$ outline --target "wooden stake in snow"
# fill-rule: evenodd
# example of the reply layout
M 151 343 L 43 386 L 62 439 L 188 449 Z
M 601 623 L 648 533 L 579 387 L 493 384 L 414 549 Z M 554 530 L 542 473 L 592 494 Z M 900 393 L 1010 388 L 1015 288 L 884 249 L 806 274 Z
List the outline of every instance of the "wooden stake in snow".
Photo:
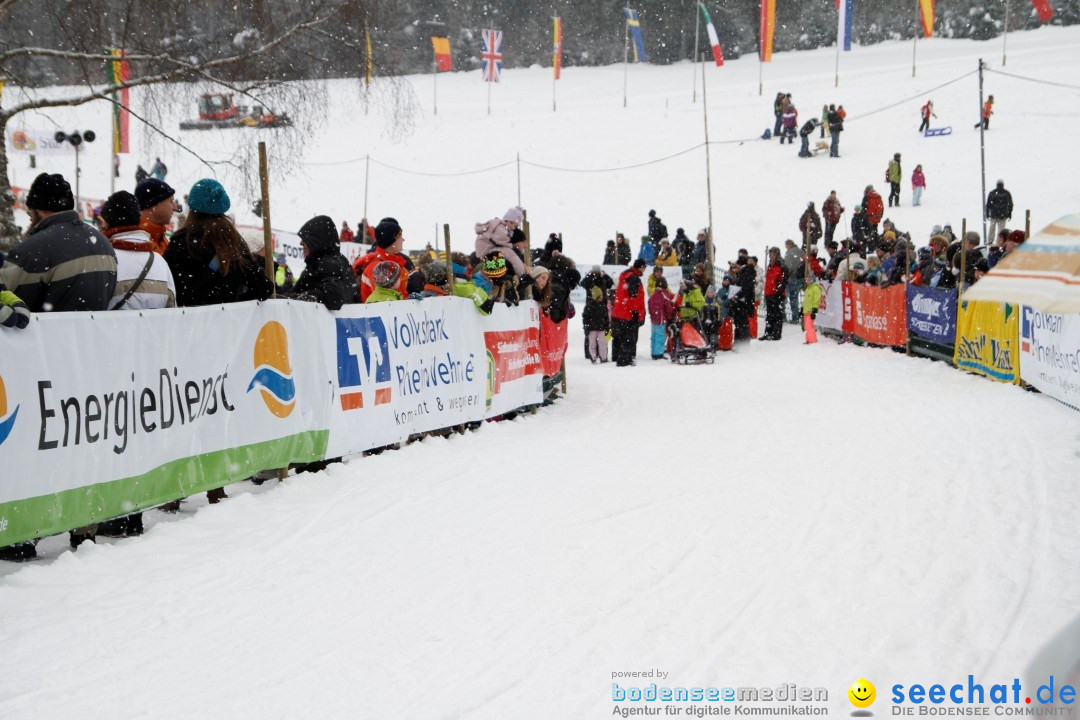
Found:
M 268 165 L 266 143 L 261 140 L 258 145 L 263 227 L 265 271 L 273 286 L 272 297 L 276 298 L 276 283 L 274 271 L 274 256 L 273 237 L 271 227 Z
M 455 279 L 453 271 L 453 264 L 451 256 L 451 248 L 450 229 L 448 224 L 444 224 L 443 227 L 445 250 L 446 263 L 449 287 L 449 291 L 450 296 L 454 296 L 454 291 Z

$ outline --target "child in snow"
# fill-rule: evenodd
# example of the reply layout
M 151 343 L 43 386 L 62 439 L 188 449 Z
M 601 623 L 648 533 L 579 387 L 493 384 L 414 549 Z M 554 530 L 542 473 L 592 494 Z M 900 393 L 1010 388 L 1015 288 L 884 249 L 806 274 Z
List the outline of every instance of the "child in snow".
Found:
M 648 298 L 648 308 L 651 325 L 651 355 L 654 360 L 664 359 L 665 355 L 667 326 L 674 317 L 675 311 L 674 296 L 669 290 L 666 278 L 660 277 L 656 284 L 656 291 Z
M 805 289 L 802 308 L 804 329 L 807 344 L 817 342 L 814 321 L 822 299 L 823 289 L 812 271 L 807 277 L 808 284 Z
M 400 280 L 401 268 L 398 264 L 388 261 L 381 261 L 375 265 L 372 275 L 376 287 L 372 291 L 364 302 L 371 303 L 394 301 L 398 301 L 403 299 L 401 292 L 397 288 Z
M 921 197 L 926 187 L 926 183 L 921 164 L 917 165 L 912 175 L 913 199 L 912 206 L 919 206 L 921 203 Z

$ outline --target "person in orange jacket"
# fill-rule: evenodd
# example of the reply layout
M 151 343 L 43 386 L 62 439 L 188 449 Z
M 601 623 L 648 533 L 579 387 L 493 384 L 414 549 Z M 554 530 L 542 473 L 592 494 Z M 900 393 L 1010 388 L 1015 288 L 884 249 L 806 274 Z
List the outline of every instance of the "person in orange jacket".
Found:
M 983 130 L 988 130 L 990 118 L 993 113 L 994 96 L 990 95 L 983 105 L 981 116 L 981 120 L 974 125 L 974 128 L 978 128 L 982 126 Z
M 401 267 L 396 289 L 404 298 L 407 294 L 407 276 L 412 267 L 411 261 L 401 253 L 404 241 L 402 229 L 394 218 L 384 218 L 375 229 L 376 245 L 370 252 L 358 258 L 353 265 L 353 270 L 356 275 L 361 302 L 366 302 L 369 295 L 375 290 L 376 284 L 373 274 L 375 266 L 382 261 L 390 261 Z

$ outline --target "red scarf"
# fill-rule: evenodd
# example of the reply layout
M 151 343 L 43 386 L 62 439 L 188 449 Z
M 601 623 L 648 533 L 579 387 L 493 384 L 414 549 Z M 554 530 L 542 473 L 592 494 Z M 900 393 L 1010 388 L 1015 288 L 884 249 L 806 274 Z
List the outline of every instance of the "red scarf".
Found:
M 141 241 L 129 238 L 114 238 L 113 236 L 121 233 L 141 230 L 143 228 L 137 226 L 123 226 L 108 228 L 102 232 L 109 239 L 112 246 L 115 250 L 121 250 L 142 252 L 158 251 L 153 240 L 149 238 Z
M 149 233 L 153 251 L 163 255 L 170 241 L 165 237 L 166 227 L 152 223 L 145 219 L 140 221 L 140 227 L 134 229 L 141 229 Z

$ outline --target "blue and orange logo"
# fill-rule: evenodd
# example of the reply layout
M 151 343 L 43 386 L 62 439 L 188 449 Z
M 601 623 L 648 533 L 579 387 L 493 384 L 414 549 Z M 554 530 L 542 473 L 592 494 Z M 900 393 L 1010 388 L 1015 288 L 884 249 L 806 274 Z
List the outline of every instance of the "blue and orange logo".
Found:
M 368 406 L 389 404 L 392 398 L 390 352 L 387 332 L 383 320 L 379 317 L 363 318 L 336 318 L 337 334 L 338 383 L 340 394 L 340 400 L 343 412 L 364 409 L 364 390 L 368 388 Z
M 262 327 L 257 337 L 254 348 L 254 360 L 255 374 L 248 387 L 248 393 L 258 387 L 264 402 L 271 413 L 280 418 L 286 418 L 293 412 L 296 402 L 295 397 L 296 393 L 288 351 L 288 338 L 285 328 L 277 321 L 269 321 Z
M 6 440 L 12 429 L 16 419 L 20 406 L 16 406 L 9 416 L 5 385 L 1 376 L 0 378 L 0 445 Z

